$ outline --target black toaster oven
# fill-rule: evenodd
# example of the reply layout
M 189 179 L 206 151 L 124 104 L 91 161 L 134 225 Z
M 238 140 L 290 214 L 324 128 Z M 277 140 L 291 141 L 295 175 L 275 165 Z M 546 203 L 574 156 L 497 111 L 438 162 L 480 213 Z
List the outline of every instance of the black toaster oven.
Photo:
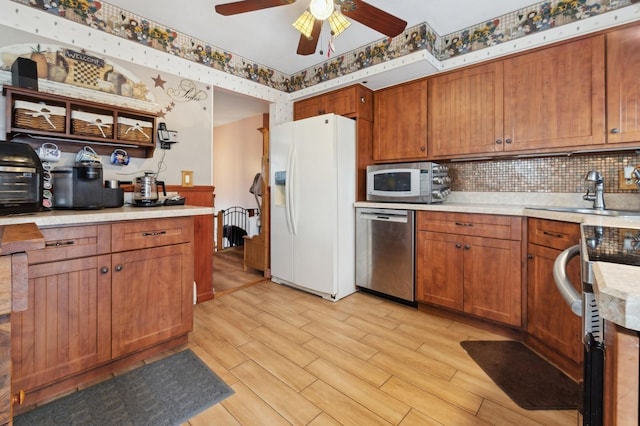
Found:
M 26 143 L 0 141 L 0 215 L 35 212 L 43 210 L 43 167 L 41 161 L 32 147 Z

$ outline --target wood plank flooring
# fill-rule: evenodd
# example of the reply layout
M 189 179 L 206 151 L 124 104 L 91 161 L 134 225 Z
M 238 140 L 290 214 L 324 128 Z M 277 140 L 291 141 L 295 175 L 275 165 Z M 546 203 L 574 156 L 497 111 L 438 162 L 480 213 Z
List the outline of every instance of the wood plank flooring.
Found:
M 458 342 L 469 339 L 499 339 L 503 337 L 457 322 L 426 313 L 364 293 L 357 293 L 334 303 L 301 291 L 266 281 L 221 295 L 195 306 L 194 330 L 190 335 L 189 347 L 235 390 L 235 394 L 190 420 L 188 425 L 404 425 L 577 425 L 577 411 L 529 411 L 521 409 L 506 396 L 469 357 Z

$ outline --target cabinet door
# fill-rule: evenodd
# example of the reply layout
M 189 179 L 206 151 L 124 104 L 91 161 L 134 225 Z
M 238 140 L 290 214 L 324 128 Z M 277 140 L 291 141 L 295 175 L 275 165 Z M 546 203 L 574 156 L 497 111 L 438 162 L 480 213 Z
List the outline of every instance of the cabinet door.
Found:
M 417 233 L 416 258 L 416 299 L 422 301 L 462 311 L 463 307 L 463 269 L 462 236 L 439 233 L 421 231 Z
M 111 288 L 110 255 L 105 255 L 29 266 L 28 271 L 28 310 L 11 314 L 11 336 L 13 372 L 12 381 L 14 390 L 28 390 L 85 370 L 99 363 L 109 360 L 111 356 Z
M 121 356 L 189 332 L 192 327 L 193 280 L 193 251 L 191 243 L 187 243 L 112 254 L 113 273 L 112 288 L 113 303 L 112 330 L 112 347 L 113 357 Z
M 555 284 L 553 277 L 553 263 L 562 250 L 548 248 L 530 243 L 528 247 L 527 296 L 527 332 L 541 342 L 548 348 L 577 364 L 582 360 L 583 347 L 580 340 L 581 336 L 581 318 L 574 314 L 561 296 Z M 576 290 L 580 292 L 580 262 L 578 256 L 570 261 L 568 268 L 568 275 Z
M 464 311 L 488 319 L 519 327 L 522 325 L 522 282 L 521 273 L 522 269 L 520 241 L 515 241 L 473 237 L 464 237 Z
M 607 46 L 607 113 L 608 143 L 629 142 L 636 142 L 640 140 L 640 80 L 637 73 L 640 68 L 640 25 L 606 34 Z
M 604 36 L 597 36 L 521 55 L 504 61 L 504 136 L 505 150 L 526 150 L 546 148 L 560 148 L 584 145 L 603 144 L 605 132 L 604 123 Z
M 414 82 L 400 85 L 378 91 L 374 95 L 374 110 L 373 159 L 377 161 L 419 159 L 427 156 L 427 80 L 419 80 Z
M 429 123 L 429 152 L 432 157 L 452 157 L 473 154 L 499 152 L 503 150 L 503 67 L 501 61 L 461 71 L 450 73 L 430 80 L 428 93 Z
M 316 97 L 294 102 L 294 120 L 298 120 L 315 116 L 320 115 L 327 113 L 326 96 L 318 96 Z

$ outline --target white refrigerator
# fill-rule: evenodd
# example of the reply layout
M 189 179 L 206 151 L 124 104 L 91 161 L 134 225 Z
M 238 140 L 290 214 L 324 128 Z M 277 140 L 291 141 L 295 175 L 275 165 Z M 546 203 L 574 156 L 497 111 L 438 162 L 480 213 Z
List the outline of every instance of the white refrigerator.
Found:
M 321 296 L 326 299 L 335 301 L 355 292 L 355 236 L 356 134 L 355 121 L 333 114 L 329 114 L 276 125 L 270 131 L 271 237 L 271 281 L 301 289 Z

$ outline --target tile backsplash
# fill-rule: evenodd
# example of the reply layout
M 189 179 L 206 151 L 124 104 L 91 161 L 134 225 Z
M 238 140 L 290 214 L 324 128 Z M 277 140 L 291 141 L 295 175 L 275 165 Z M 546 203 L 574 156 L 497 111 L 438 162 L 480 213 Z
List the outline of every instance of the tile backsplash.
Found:
M 498 159 L 483 161 L 455 162 L 450 163 L 450 175 L 452 179 L 452 190 L 464 192 L 532 192 L 555 193 L 577 193 L 584 192 L 586 187 L 584 180 L 586 173 L 591 170 L 598 170 L 604 175 L 605 193 L 636 193 L 640 190 L 619 190 L 619 171 L 626 166 L 640 166 L 640 152 L 618 153 L 576 154 L 569 156 L 545 157 L 536 158 Z

